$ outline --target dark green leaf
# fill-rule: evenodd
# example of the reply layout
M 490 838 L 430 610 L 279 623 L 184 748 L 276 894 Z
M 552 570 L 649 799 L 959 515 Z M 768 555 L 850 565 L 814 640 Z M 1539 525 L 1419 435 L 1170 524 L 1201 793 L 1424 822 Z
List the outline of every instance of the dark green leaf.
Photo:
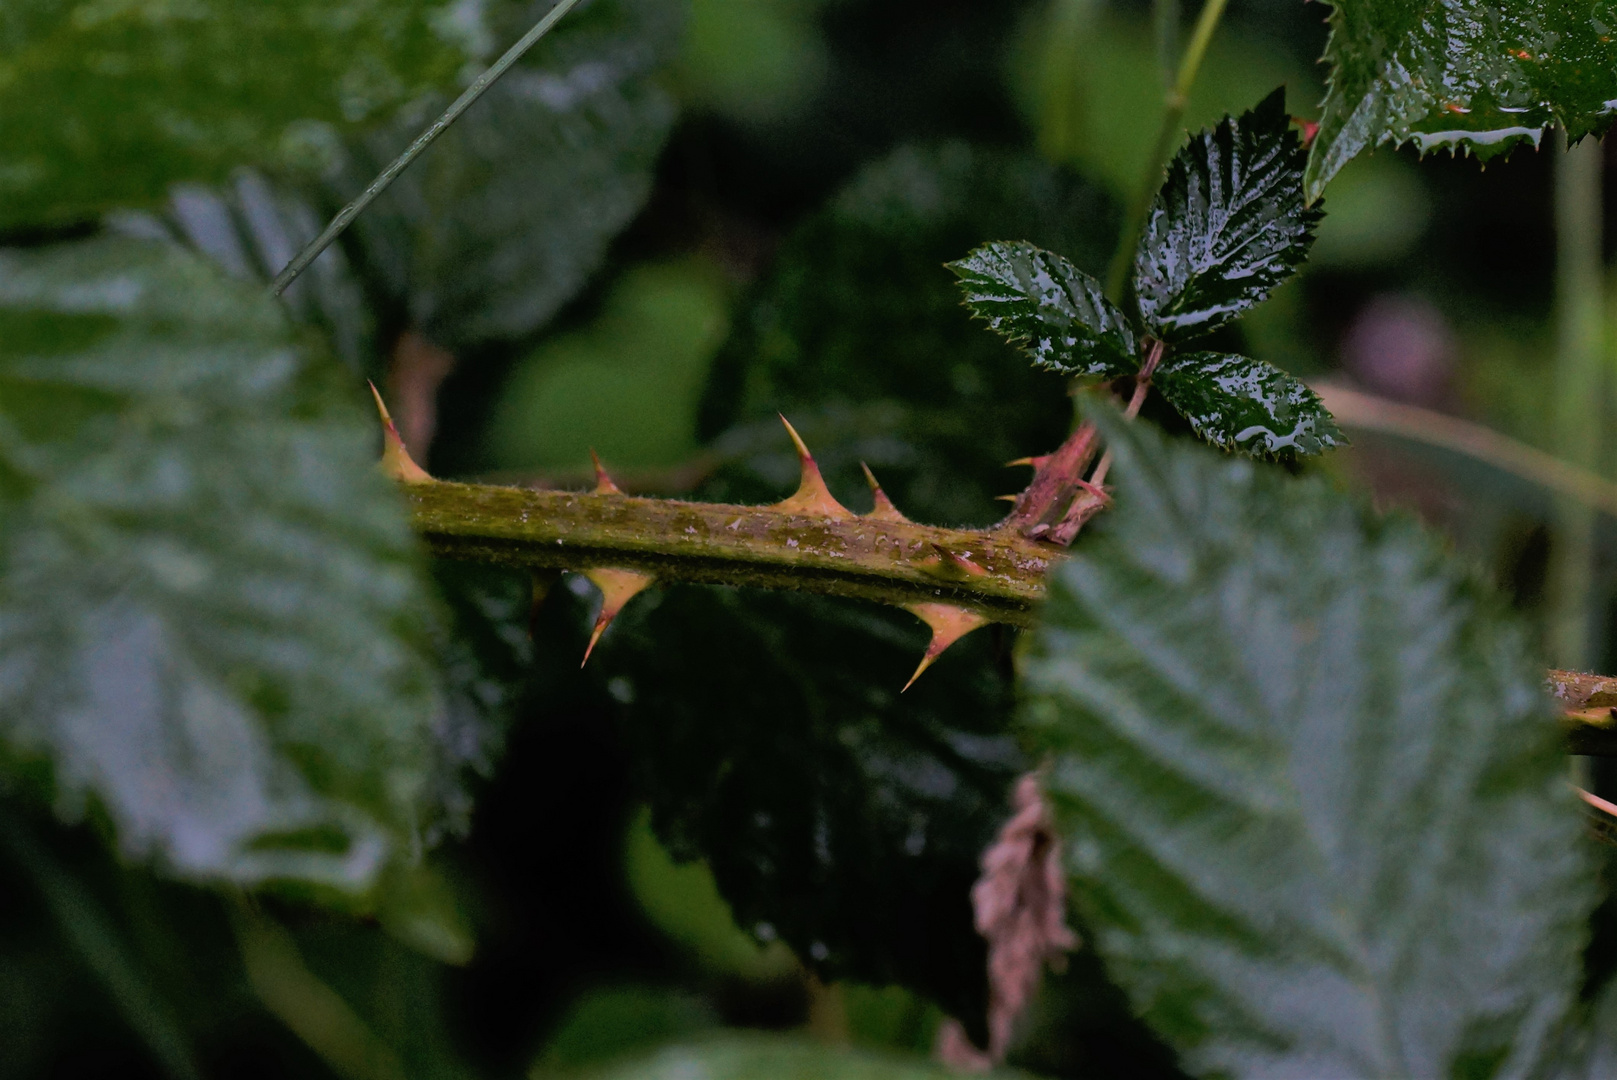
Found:
M 1617 86 L 1617 8 L 1605 0 L 1579 4 L 1560 0 L 1462 0 L 1364 0 L 1335 4 L 1330 18 L 1332 33 L 1324 58 L 1333 66 L 1322 118 L 1309 160 L 1306 184 L 1309 199 L 1316 198 L 1339 169 L 1366 147 L 1414 143 L 1422 153 L 1444 147 L 1465 149 L 1484 161 L 1524 142 L 1537 146 L 1546 125 L 1561 124 L 1574 139 L 1603 131 L 1613 122 Z
M 652 170 L 676 116 L 673 100 L 654 80 L 655 70 L 679 40 L 681 6 L 673 0 L 599 0 L 564 21 L 433 145 L 433 149 L 356 221 L 354 234 L 366 265 L 400 301 L 428 336 L 452 349 L 523 336 L 537 329 L 580 289 L 604 258 L 609 241 L 638 213 L 651 189 Z M 335 188 L 342 201 L 354 196 L 430 122 L 446 101 L 430 97 L 391 126 L 357 143 Z M 514 37 L 551 4 L 499 4 Z
M 19 752 L 48 758 L 65 807 L 94 800 L 109 816 L 127 853 L 152 857 L 181 875 L 248 882 L 283 877 L 355 888 L 413 839 L 434 747 L 432 732 L 438 697 L 423 636 L 431 618 L 406 521 L 394 493 L 375 470 L 375 432 L 354 389 L 342 390 L 260 287 L 232 281 L 171 245 L 107 239 L 0 254 L 0 465 L 16 482 L 0 490 L 0 732 Z
M 1153 375 L 1153 382 L 1168 402 L 1187 419 L 1198 436 L 1223 449 L 1255 455 L 1313 455 L 1345 443 L 1345 439 L 1315 393 L 1296 378 L 1267 363 L 1244 356 L 1206 352 L 1171 353 Z
M 1166 179 L 1151 208 L 1136 254 L 1134 284 L 1142 319 L 1152 334 L 1166 341 L 1179 341 L 1212 331 L 1262 301 L 1305 260 L 1322 210 L 1304 206 L 1302 187 L 1305 154 L 1285 110 L 1284 89 L 1280 89 L 1238 119 L 1227 117 L 1212 129 L 1195 134 L 1170 163 Z
M 924 648 L 927 632 L 911 615 L 801 594 L 765 594 L 686 586 L 647 594 L 627 609 L 590 662 L 621 706 L 623 725 L 655 829 L 678 859 L 705 857 L 738 925 L 765 941 L 781 938 L 822 977 L 909 986 L 975 1027 L 983 1024 L 986 948 L 973 927 L 969 896 L 980 856 L 1009 812 L 1009 786 L 1026 764 L 1007 730 L 1011 702 L 1004 664 L 994 664 L 995 631 L 982 629 L 956 645 L 906 693 L 899 693 Z
M 663 1048 L 654 1054 L 583 1075 L 593 1080 L 951 1080 L 959 1075 L 919 1057 L 853 1051 L 805 1040 L 763 1035 L 733 1034 Z
M 241 164 L 316 165 L 329 157 L 340 131 L 375 118 L 426 89 L 448 83 L 467 59 L 466 47 L 451 31 L 454 4 L 441 0 L 278 0 L 274 3 L 197 0 L 182 5 L 148 2 L 107 4 L 75 0 L 9 0 L 0 21 L 0 229 L 84 219 L 112 207 L 156 202 L 176 180 L 218 181 Z
M 1117 458 L 1117 504 L 1053 574 L 1045 621 L 1027 658 L 1025 719 L 1038 747 L 1053 758 L 1047 787 L 1058 813 L 1075 900 L 1092 942 L 1143 1017 L 1179 1049 L 1190 1073 L 1236 1076 L 1516 1076 L 1529 1066 L 1573 999 L 1595 870 L 1566 776 L 1559 735 L 1523 634 L 1431 535 L 1406 518 L 1379 518 L 1329 486 L 1176 442 L 1109 412 L 1097 417 Z
M 175 185 L 166 204 L 158 211 L 119 211 L 108 216 L 109 227 L 122 235 L 177 243 L 203 254 L 232 277 L 266 286 L 322 228 L 325 222 L 312 205 L 284 183 L 276 183 L 257 170 L 236 169 L 228 183 L 215 187 L 188 183 Z M 288 311 L 300 322 L 322 329 L 345 364 L 354 374 L 376 373 L 378 368 L 372 315 L 367 298 L 339 245 L 327 249 L 281 296 Z
M 979 247 L 964 259 L 948 264 L 958 277 L 969 308 L 1005 338 L 1028 354 L 1036 365 L 1070 375 L 1109 379 L 1135 372 L 1140 364 L 1134 335 L 1124 315 L 1105 298 L 1102 285 L 1063 258 L 1024 242 L 995 242 Z
M 535 648 L 528 635 L 533 583 L 526 574 L 467 563 L 438 560 L 432 566 L 434 581 L 451 617 L 448 632 L 440 633 L 436 642 L 437 666 L 443 677 L 444 704 L 432 728 L 438 750 L 427 790 L 427 802 L 438 812 L 427 824 L 429 841 L 447 834 L 464 834 L 471 825 L 472 799 L 466 783 L 473 777 L 490 778 L 502 753 L 511 718 L 532 668 Z
M 737 423 L 756 425 L 755 444 L 774 451 L 746 475 L 730 470 L 706 494 L 722 500 L 777 499 L 795 483 L 795 459 L 781 438 L 775 412 L 784 411 L 808 439 L 833 487 L 851 505 L 868 498 L 858 461 L 867 460 L 899 507 L 918 520 L 986 525 L 1004 515 L 994 497 L 1020 487 L 1025 477 L 1005 470 L 1004 461 L 1055 448 L 1068 432 L 1072 412 L 1059 375 L 1034 369 L 1009 346 L 973 322 L 944 263 L 997 236 L 1023 237 L 1091 272 L 1103 267 L 1115 234 L 1116 215 L 1105 197 L 1067 172 L 1035 158 L 950 142 L 939 145 L 903 147 L 865 169 L 830 204 L 787 237 L 772 271 L 739 310 L 731 339 L 715 361 L 703 406 L 701 435 L 709 440 Z

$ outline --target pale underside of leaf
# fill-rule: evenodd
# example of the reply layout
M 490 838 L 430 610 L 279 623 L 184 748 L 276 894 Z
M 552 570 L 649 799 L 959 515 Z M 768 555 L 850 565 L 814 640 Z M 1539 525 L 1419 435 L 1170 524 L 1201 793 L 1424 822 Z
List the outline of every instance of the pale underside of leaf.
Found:
M 1194 1075 L 1279 1076 L 1521 1076 L 1571 1003 L 1594 885 L 1591 863 L 1523 636 L 1413 522 L 1378 519 L 1327 486 L 1180 443 L 1108 415 L 1098 417 L 1116 457 L 1117 505 L 1053 575 L 1046 620 L 1025 663 L 1025 722 L 1053 763 L 1048 788 L 1064 838 L 1076 904 L 1092 941 L 1143 1017 L 1175 1046 Z
M 250 882 L 284 877 L 351 888 L 364 885 L 388 857 L 409 847 L 423 818 L 419 797 L 432 762 L 431 729 L 438 701 L 424 635 L 431 621 L 402 508 L 375 466 L 370 423 L 258 285 L 233 282 L 171 245 L 111 238 L 0 254 L 0 457 L 26 481 L 0 491 L 0 735 L 16 753 L 48 760 L 64 811 L 94 802 L 108 814 L 124 850 L 188 877 Z

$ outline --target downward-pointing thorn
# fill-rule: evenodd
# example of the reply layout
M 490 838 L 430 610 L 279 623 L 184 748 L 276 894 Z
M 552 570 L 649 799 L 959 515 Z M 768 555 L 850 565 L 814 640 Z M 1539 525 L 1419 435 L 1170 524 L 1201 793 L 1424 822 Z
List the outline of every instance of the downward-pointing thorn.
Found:
M 434 482 L 432 477 L 411 458 L 395 426 L 379 392 L 373 382 L 368 381 L 384 428 L 384 445 L 380 466 L 384 474 L 397 481 L 408 484 L 420 484 Z
M 910 521 L 896 507 L 885 493 L 865 461 L 860 464 L 874 497 L 874 508 L 863 517 L 871 519 L 900 522 Z
M 602 592 L 602 604 L 580 667 L 585 665 L 605 630 L 630 600 L 654 582 L 653 576 L 630 570 L 605 567 L 596 567 L 582 572 Z
M 593 463 L 596 481 L 593 494 L 622 494 L 621 490 L 609 476 L 593 448 L 590 448 L 589 452 Z
M 789 513 L 825 517 L 840 520 L 850 519 L 856 516 L 845 508 L 831 495 L 817 464 L 803 441 L 791 424 L 781 415 L 781 420 L 793 442 L 800 460 L 801 476 L 799 487 L 793 495 L 774 505 L 774 509 Z
M 932 638 L 920 663 L 901 692 L 906 691 L 937 658 L 955 642 L 968 633 L 988 623 L 990 619 L 954 605 L 938 603 L 914 603 L 905 608 L 926 623 L 932 631 Z

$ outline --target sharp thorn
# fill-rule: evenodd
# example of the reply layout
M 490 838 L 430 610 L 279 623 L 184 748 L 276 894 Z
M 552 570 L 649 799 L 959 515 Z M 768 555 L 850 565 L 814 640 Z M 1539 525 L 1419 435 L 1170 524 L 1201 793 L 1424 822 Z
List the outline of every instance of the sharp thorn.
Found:
M 937 577 L 952 581 L 963 581 L 987 575 L 990 571 L 969 559 L 969 553 L 963 555 L 953 552 L 935 542 L 931 545 L 934 553 L 918 563 L 922 570 Z
M 1005 467 L 1029 466 L 1038 469 L 1042 468 L 1044 464 L 1048 461 L 1051 455 L 1043 455 L 1025 457 L 1006 462 Z
M 966 634 L 990 622 L 986 617 L 953 605 L 937 603 L 917 603 L 906 605 L 906 609 L 926 623 L 932 631 L 932 638 L 920 663 L 901 692 L 907 691 L 944 651 Z
M 896 507 L 886 495 L 866 463 L 861 461 L 861 468 L 873 493 L 875 507 L 863 517 L 870 519 L 903 522 L 910 521 Z
M 652 576 L 635 571 L 608 567 L 597 567 L 581 572 L 602 592 L 602 604 L 580 666 L 585 665 L 603 633 L 630 600 L 656 580 Z
M 817 464 L 803 441 L 791 424 L 781 415 L 781 420 L 793 442 L 800 460 L 801 476 L 799 487 L 793 495 L 774 505 L 774 509 L 789 513 L 845 520 L 856 516 L 840 504 L 830 493 Z
M 384 444 L 380 467 L 385 474 L 396 481 L 407 484 L 433 483 L 433 478 L 411 458 L 374 382 L 368 381 L 384 428 Z
M 997 501 L 1006 501 L 1014 503 L 1020 499 L 1020 495 L 1016 494 L 1010 494 L 1008 495 L 1002 495 L 993 497 Z
M 590 448 L 589 452 L 593 463 L 596 480 L 596 484 L 593 494 L 623 494 L 621 490 L 609 476 L 593 448 Z

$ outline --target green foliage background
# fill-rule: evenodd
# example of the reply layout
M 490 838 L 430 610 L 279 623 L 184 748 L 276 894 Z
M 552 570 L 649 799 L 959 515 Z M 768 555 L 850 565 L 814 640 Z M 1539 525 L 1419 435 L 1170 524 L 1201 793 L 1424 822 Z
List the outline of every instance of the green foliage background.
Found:
M 1393 300 L 1436 325 L 1434 404 L 1555 450 L 1546 410 L 1553 268 L 1548 152 L 1417 162 L 1415 149 L 1509 150 L 1496 114 L 1598 127 L 1611 47 L 1545 4 L 1471 37 L 1551 56 L 1468 67 L 1437 46 L 1414 1 L 1325 9 L 1279 0 L 1232 3 L 1185 113 L 1191 130 L 1256 105 L 1324 121 L 1306 179 L 1328 212 L 1254 212 L 1289 229 L 1271 278 L 1209 301 L 1244 309 L 1287 274 L 1308 228 L 1319 237 L 1300 274 L 1170 363 L 1141 433 L 1110 424 L 1122 497 L 1059 577 L 1044 631 L 974 633 L 901 697 L 926 634 L 908 614 L 801 595 L 670 587 L 635 602 L 580 672 L 595 594 L 568 576 L 533 610 L 528 579 L 425 559 L 378 476 L 363 378 L 385 387 L 406 427 L 437 401 L 419 456 L 438 476 L 583 484 L 591 446 L 636 490 L 726 501 L 770 501 L 792 489 L 797 465 L 774 414 L 798 425 L 843 501 L 864 508 L 863 460 L 913 519 L 986 526 L 1025 477 L 1003 463 L 1055 447 L 1072 423 L 1065 353 L 1040 370 L 963 306 L 951 264 L 986 242 L 1071 284 L 1103 276 L 1161 112 L 1163 74 L 1192 13 L 1120 0 L 588 0 L 275 304 L 262 286 L 333 211 L 546 6 L 508 0 L 251 4 L 21 0 L 0 16 L 0 1076 L 919 1077 L 946 1015 L 980 1038 L 987 990 L 967 894 L 1016 776 L 1043 762 L 1065 836 L 1082 951 L 1044 987 L 1010 1060 L 1035 1075 L 1523 1074 L 1537 1067 L 1603 1070 L 1611 924 L 1534 681 L 1551 506 L 1543 491 L 1474 463 L 1369 437 L 1312 465 L 1239 462 L 1195 447 L 1230 365 L 1255 357 L 1266 409 L 1318 409 L 1294 376 L 1369 379 L 1353 336 Z M 1595 652 L 1610 671 L 1614 553 L 1603 521 L 1595 558 Z M 443 384 L 397 346 L 409 334 L 454 356 Z M 1415 510 L 1448 538 L 1365 510 L 1368 496 Z M 1383 84 L 1389 56 L 1429 77 L 1423 89 Z M 1232 152 L 1227 128 L 1197 144 L 1214 164 Z M 1101 308 L 1076 284 L 1063 319 Z M 1088 374 L 1134 371 L 1109 353 Z

